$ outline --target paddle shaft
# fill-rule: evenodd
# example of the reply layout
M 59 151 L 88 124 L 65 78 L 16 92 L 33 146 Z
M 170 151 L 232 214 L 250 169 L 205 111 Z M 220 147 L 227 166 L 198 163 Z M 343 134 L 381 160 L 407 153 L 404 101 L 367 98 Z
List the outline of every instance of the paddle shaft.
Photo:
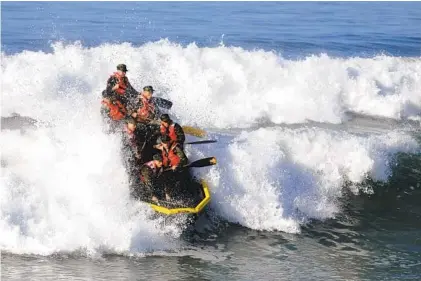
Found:
M 209 158 L 205 158 L 197 160 L 186 165 L 180 168 L 183 169 L 197 167 L 197 168 L 201 167 L 212 166 L 210 165 L 215 165 L 216 163 L 217 162 L 215 157 L 207 157 Z M 164 172 L 173 170 L 171 169 L 165 169 Z
M 189 145 L 194 144 L 202 144 L 211 143 L 215 143 L 218 141 L 216 140 L 204 140 L 203 141 L 199 141 L 187 142 L 183 143 L 186 144 L 191 144 Z

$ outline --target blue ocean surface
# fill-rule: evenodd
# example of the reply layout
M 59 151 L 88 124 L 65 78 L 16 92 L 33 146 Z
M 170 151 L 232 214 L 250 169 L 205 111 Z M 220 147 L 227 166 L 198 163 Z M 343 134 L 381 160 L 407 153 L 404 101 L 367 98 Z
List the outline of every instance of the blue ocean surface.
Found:
M 286 56 L 303 56 L 323 52 L 337 56 L 370 56 L 382 53 L 398 56 L 421 56 L 421 2 L 359 2 L 355 3 L 345 2 L 226 2 L 222 3 L 216 2 L 130 2 L 117 3 L 75 2 L 71 3 L 53 2 L 3 2 L 2 7 L 2 49 L 9 54 L 26 50 L 41 50 L 48 51 L 51 43 L 56 41 L 71 42 L 80 41 L 86 47 L 97 46 L 101 44 L 129 42 L 136 45 L 165 38 L 184 45 L 194 42 L 200 46 L 217 46 L 221 44 L 249 49 L 275 50 Z
M 1 2 L 1 133 L 0 222 L 1 280 L 421 280 L 421 2 Z M 157 215 L 149 206 L 130 197 L 128 176 L 124 166 L 120 134 L 105 134 L 100 112 L 102 91 L 118 63 L 125 63 L 129 69 L 127 75 L 135 90 L 151 84 L 156 90 L 154 95 L 173 101 L 169 115 L 183 126 L 197 127 L 207 132 L 205 139 L 217 140 L 212 144 L 184 145 L 190 161 L 210 156 L 217 157 L 217 166 L 190 169 L 193 174 L 209 183 L 211 201 L 195 222 L 185 216 L 166 217 Z M 200 140 L 186 133 L 187 141 Z

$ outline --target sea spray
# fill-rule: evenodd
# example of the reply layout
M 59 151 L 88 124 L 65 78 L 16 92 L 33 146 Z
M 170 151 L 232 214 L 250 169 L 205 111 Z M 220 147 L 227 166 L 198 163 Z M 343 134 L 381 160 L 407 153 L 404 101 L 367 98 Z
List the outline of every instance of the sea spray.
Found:
M 398 131 L 378 134 L 353 134 L 345 131 L 305 126 L 295 128 L 247 129 L 265 122 L 282 123 L 301 123 L 310 120 L 329 123 L 342 123 L 347 111 L 398 119 L 417 118 L 420 106 L 420 60 L 383 56 L 371 58 L 332 58 L 325 55 L 311 56 L 299 61 L 286 60 L 272 52 L 250 51 L 232 47 L 200 48 L 193 44 L 185 47 L 164 40 L 136 47 L 128 44 L 115 45 L 109 44 L 87 49 L 79 44 L 65 45 L 58 43 L 53 45 L 53 53 L 27 51 L 10 56 L 2 54 L 2 101 L 2 117 L 17 113 L 40 121 L 40 126 L 25 130 L 1 130 L 2 172 L 0 191 L 0 248 L 11 252 L 45 254 L 83 249 L 89 252 L 141 253 L 179 249 L 183 245 L 179 238 L 183 229 L 183 220 L 176 224 L 167 224 L 151 217 L 152 211 L 146 204 L 135 202 L 129 196 L 128 179 L 120 158 L 120 136 L 103 134 L 99 111 L 101 94 L 107 79 L 118 63 L 126 63 L 129 69 L 128 77 L 136 89 L 149 84 L 157 89 L 156 95 L 173 100 L 174 106 L 170 113 L 181 124 L 218 129 L 243 128 L 245 132 L 225 138 L 226 142 L 188 147 L 187 152 L 191 161 L 206 156 L 217 156 L 218 166 L 196 169 L 195 173 L 209 180 L 212 196 L 210 207 L 222 219 L 255 229 L 299 232 L 301 225 L 310 219 L 323 219 L 335 216 L 340 210 L 339 198 L 345 181 L 360 182 L 369 176 L 386 182 L 391 169 L 390 162 L 396 152 L 416 152 L 419 146 L 410 136 Z M 213 135 L 220 140 L 225 136 L 217 132 Z

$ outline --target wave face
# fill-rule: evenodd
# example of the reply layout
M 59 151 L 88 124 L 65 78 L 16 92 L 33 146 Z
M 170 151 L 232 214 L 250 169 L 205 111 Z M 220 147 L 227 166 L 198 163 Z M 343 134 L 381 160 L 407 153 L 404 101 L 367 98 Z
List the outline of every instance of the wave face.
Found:
M 96 102 L 108 76 L 118 63 L 125 62 L 129 69 L 128 76 L 137 90 L 148 84 L 153 84 L 161 95 L 175 101 L 174 112 L 181 121 L 206 127 L 229 128 L 255 125 L 262 120 L 278 123 L 300 123 L 310 120 L 320 122 L 341 123 L 348 111 L 397 119 L 416 118 L 421 114 L 421 76 L 421 59 L 380 56 L 369 58 L 332 58 L 326 55 L 310 56 L 300 60 L 286 60 L 272 52 L 258 51 L 248 51 L 235 47 L 200 48 L 192 43 L 186 47 L 163 40 L 133 48 L 130 44 L 114 45 L 104 45 L 93 48 L 84 48 L 78 44 L 64 46 L 61 42 L 53 45 L 54 53 L 32 52 L 27 51 L 11 56 L 2 55 L 3 85 L 3 98 L 9 102 L 2 115 L 18 111 L 23 115 L 41 115 L 46 111 L 57 112 L 66 108 L 58 107 L 56 96 L 65 96 L 78 106 L 82 102 Z
M 147 219 L 152 213 L 148 207 L 130 200 L 128 188 L 128 179 L 122 164 L 119 152 L 120 145 L 118 136 L 109 136 L 102 133 L 98 118 L 89 119 L 84 111 L 75 116 L 69 115 L 67 122 L 55 122 L 53 127 L 29 130 L 22 134 L 18 131 L 3 131 L 1 139 L 2 157 L 2 173 L 0 198 L 0 243 L 2 250 L 23 253 L 50 254 L 59 251 L 75 251 L 81 248 L 88 253 L 103 252 L 117 252 L 121 253 L 140 252 L 162 249 L 173 249 L 177 244 L 171 237 L 178 237 L 183 229 L 175 225 L 164 226 L 159 219 Z
M 1 156 L 2 172 L 0 192 L 0 246 L 2 250 L 18 253 L 47 254 L 82 250 L 89 253 L 110 252 L 133 254 L 179 249 L 183 247 L 180 237 L 185 218 L 173 224 L 166 224 L 160 219 L 151 217 L 152 212 L 146 205 L 130 200 L 126 176 L 119 153 L 120 145 L 119 136 L 105 135 L 102 131 L 99 107 L 100 94 L 117 63 L 126 62 L 129 69 L 128 76 L 136 89 L 152 84 L 159 95 L 174 102 L 172 113 L 181 124 L 223 129 L 256 127 L 263 122 L 279 123 L 301 123 L 310 120 L 328 123 L 342 123 L 348 111 L 397 119 L 417 118 L 421 111 L 421 76 L 421 60 L 382 56 L 371 58 L 331 58 L 325 55 L 313 56 L 297 61 L 286 60 L 274 53 L 227 47 L 202 48 L 192 45 L 184 47 L 163 40 L 136 47 L 126 44 L 85 48 L 79 44 L 65 45 L 58 43 L 53 45 L 54 53 L 26 51 L 12 56 L 2 54 L 2 117 L 17 113 L 43 122 L 40 126 L 24 131 L 3 129 L 1 133 Z M 396 131 L 373 134 L 354 134 L 340 130 L 303 126 L 294 129 L 285 127 L 250 129 L 234 136 L 215 133 L 218 143 L 214 145 L 191 146 L 186 149 L 190 159 L 213 155 L 219 159 L 217 166 L 195 170 L 210 182 L 212 195 L 211 209 L 221 218 L 253 229 L 276 230 L 295 233 L 300 231 L 300 226 L 311 218 L 323 219 L 335 216 L 341 207 L 339 202 L 345 182 L 358 184 L 368 177 L 387 182 L 395 152 L 415 153 L 420 149 L 417 143 L 410 135 Z
M 254 229 L 267 230 L 279 230 L 289 232 L 299 232 L 301 224 L 311 218 L 320 219 L 332 218 L 340 209 L 340 200 L 345 184 L 354 194 L 362 191 L 357 185 L 369 177 L 378 181 L 388 181 L 395 160 L 394 155 L 398 152 L 415 153 L 418 149 L 418 144 L 411 136 L 396 132 L 392 132 L 367 136 L 359 135 L 313 127 L 295 129 L 282 128 L 260 129 L 250 132 L 244 132 L 232 140 L 228 146 L 222 147 L 218 151 L 219 166 L 213 168 L 210 174 L 214 195 L 212 204 L 221 216 L 228 220 Z M 208 154 L 215 149 L 210 148 Z

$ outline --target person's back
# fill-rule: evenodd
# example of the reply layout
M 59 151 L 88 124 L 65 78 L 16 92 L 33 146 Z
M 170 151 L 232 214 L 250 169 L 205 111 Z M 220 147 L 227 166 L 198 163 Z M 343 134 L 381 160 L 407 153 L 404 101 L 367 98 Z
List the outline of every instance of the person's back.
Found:
M 131 134 L 127 134 L 127 129 L 123 135 L 123 144 L 130 143 L 132 147 L 136 147 L 136 152 L 137 152 L 136 156 L 141 164 L 151 160 L 153 155 L 160 152 L 154 148 L 154 144 L 156 143 L 157 139 L 156 131 L 158 126 L 152 124 L 148 124 L 140 123 L 136 122 L 133 118 L 127 118 L 131 122 L 136 123 L 135 128 Z
M 138 142 L 138 138 L 136 122 L 132 119 L 127 119 L 123 129 L 121 133 L 122 137 L 121 145 L 122 143 L 121 152 L 121 156 L 125 167 L 130 177 L 132 177 L 136 173 L 137 167 L 141 160 L 141 155 L 139 149 Z
M 157 201 L 159 194 L 160 188 L 158 179 L 162 172 L 162 158 L 159 154 L 153 155 L 153 160 L 146 163 L 141 166 L 139 174 L 141 184 L 140 188 L 137 193 L 141 198 L 142 194 L 147 198 L 151 198 L 152 201 Z

